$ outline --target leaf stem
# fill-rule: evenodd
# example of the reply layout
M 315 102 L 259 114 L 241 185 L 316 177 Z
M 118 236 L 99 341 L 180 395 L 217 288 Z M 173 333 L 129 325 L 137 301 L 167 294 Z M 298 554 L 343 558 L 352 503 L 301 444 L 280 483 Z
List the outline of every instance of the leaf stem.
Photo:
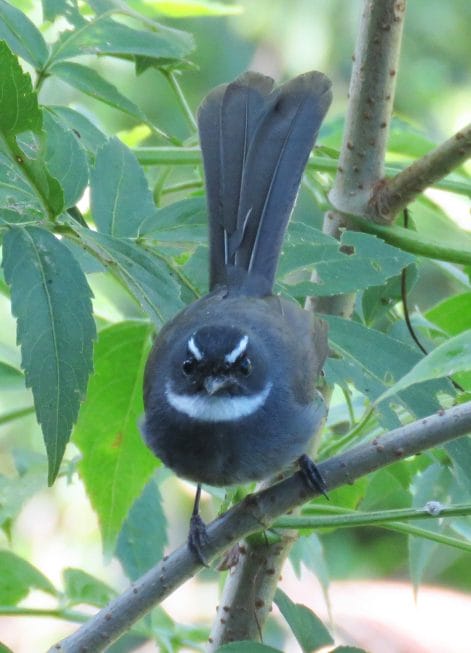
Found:
M 164 75 L 171 87 L 176 97 L 181 109 L 192 132 L 197 132 L 197 124 L 195 118 L 179 83 L 176 76 L 175 72 L 171 71 L 164 71 Z
M 0 415 L 0 425 L 8 423 L 15 420 L 29 415 L 34 414 L 35 410 L 33 406 L 29 406 L 24 408 L 13 411 Z

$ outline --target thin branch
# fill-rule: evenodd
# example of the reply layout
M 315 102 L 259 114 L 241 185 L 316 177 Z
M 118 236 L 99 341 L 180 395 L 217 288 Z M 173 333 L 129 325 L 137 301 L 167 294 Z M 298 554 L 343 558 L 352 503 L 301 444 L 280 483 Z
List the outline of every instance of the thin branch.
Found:
M 124 633 L 150 610 L 201 569 L 201 564 L 196 560 L 185 544 L 183 545 L 146 574 L 74 633 L 50 649 L 50 653 L 81 653 L 88 651 L 99 653 Z M 330 489 L 352 482 L 357 478 L 399 460 L 444 443 L 471 431 L 471 402 L 467 402 L 401 427 L 318 465 Z M 275 519 L 314 497 L 316 493 L 307 489 L 302 476 L 299 472 L 281 482 L 246 498 L 208 526 L 208 542 L 204 549 L 206 560 L 213 560 L 249 534 L 260 530 L 262 525 L 269 526 Z
M 391 179 L 378 184 L 375 189 L 368 205 L 367 215 L 377 222 L 389 224 L 393 221 L 395 216 L 419 195 L 424 190 L 440 179 L 444 177 L 455 168 L 467 160 L 471 155 L 471 124 L 469 124 L 445 142 L 415 162 Z

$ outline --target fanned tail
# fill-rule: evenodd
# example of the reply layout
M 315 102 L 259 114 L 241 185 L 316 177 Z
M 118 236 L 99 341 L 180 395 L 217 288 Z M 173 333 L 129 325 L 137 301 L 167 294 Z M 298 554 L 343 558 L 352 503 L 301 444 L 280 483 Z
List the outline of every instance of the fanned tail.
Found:
M 271 292 L 284 235 L 297 195 L 303 171 L 320 127 L 331 101 L 330 82 L 322 73 L 312 72 L 301 75 L 274 90 L 272 79 L 256 73 L 247 72 L 230 84 L 217 87 L 209 94 L 200 107 L 198 119 L 205 171 L 209 217 L 210 265 L 210 288 L 226 282 L 232 268 L 241 269 L 246 272 L 237 278 L 248 278 L 258 294 L 265 294 Z

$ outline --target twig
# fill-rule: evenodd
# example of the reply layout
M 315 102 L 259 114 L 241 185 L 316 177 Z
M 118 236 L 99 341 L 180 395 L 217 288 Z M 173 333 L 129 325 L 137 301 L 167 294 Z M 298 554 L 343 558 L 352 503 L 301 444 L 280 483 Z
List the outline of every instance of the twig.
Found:
M 200 570 L 201 564 L 194 557 L 187 547 L 183 545 L 157 565 L 74 633 L 51 648 L 49 653 L 80 653 L 87 652 L 99 653 L 124 633 L 153 607 L 167 597 L 179 586 Z M 394 462 L 446 442 L 471 431 L 471 401 L 408 424 L 320 464 L 319 468 L 330 489 L 352 482 L 357 478 Z M 208 543 L 205 547 L 204 553 L 207 560 L 212 560 L 249 534 L 260 530 L 261 524 L 270 525 L 275 519 L 317 495 L 314 491 L 308 490 L 301 474 L 297 473 L 283 481 L 246 498 L 208 526 Z
M 393 221 L 396 214 L 404 208 L 418 196 L 421 192 L 468 159 L 471 155 L 471 124 L 469 124 L 449 139 L 430 152 L 413 163 L 390 180 L 385 180 L 377 185 L 368 204 L 367 215 L 377 222 L 389 224 Z

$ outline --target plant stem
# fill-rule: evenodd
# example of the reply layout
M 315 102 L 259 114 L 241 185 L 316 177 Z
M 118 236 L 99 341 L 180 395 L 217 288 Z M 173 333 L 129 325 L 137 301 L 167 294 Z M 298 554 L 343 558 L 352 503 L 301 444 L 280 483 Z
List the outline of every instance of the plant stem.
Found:
M 175 73 L 170 71 L 171 72 L 165 72 L 164 74 L 176 96 L 177 100 L 188 123 L 192 132 L 197 132 L 197 124 L 192 111 L 189 105 L 178 81 Z
M 376 221 L 386 224 L 390 224 L 396 215 L 418 196 L 423 190 L 445 176 L 471 156 L 471 123 L 430 152 L 413 163 L 390 180 L 381 184 L 378 184 L 369 202 L 367 214 Z
M 0 416 L 0 425 L 8 423 L 15 420 L 29 415 L 34 414 L 35 411 L 34 406 L 29 406 L 24 408 L 15 410 L 4 414 Z

